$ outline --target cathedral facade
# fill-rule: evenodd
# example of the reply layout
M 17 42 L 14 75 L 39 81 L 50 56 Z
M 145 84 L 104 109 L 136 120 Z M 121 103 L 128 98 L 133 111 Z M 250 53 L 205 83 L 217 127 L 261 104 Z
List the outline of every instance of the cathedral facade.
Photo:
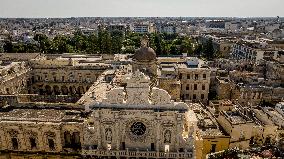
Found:
M 83 151 L 84 155 L 101 155 L 105 153 L 108 156 L 112 154 L 121 157 L 138 157 L 136 156 L 155 158 L 193 158 L 194 154 L 194 126 L 196 125 L 194 113 L 190 111 L 185 103 L 171 101 L 168 93 L 164 90 L 155 87 L 150 89 L 150 78 L 138 71 L 126 78 L 127 87 L 114 87 L 104 97 L 94 94 L 94 101 L 89 104 L 90 110 L 93 110 L 89 119 L 88 126 L 88 131 L 84 135 L 89 149 Z M 94 151 L 93 147 L 97 148 Z

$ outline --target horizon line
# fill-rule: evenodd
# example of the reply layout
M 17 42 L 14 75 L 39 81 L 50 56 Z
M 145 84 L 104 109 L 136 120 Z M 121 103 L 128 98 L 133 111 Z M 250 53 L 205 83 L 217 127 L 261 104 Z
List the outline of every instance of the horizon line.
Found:
M 76 16 L 54 17 L 44 17 L 46 16 L 40 17 L 1 17 L 0 15 L 0 19 L 52 19 L 67 18 L 65 19 L 72 18 L 279 18 L 284 18 L 284 16 Z

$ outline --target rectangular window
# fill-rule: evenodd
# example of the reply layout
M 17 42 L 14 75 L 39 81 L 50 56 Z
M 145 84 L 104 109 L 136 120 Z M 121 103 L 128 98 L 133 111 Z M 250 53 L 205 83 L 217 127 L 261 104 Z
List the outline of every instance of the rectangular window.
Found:
M 155 147 L 154 143 L 151 143 L 151 151 L 155 151 Z
M 187 78 L 188 79 L 190 79 L 190 75 L 188 73 Z
M 81 147 L 80 137 L 80 133 L 78 132 L 73 132 L 72 139 L 72 143 L 73 147 L 77 148 Z
M 189 90 L 189 85 L 187 84 L 186 86 L 186 90 Z
M 204 99 L 204 94 L 201 94 L 201 99 Z
M 184 152 L 184 149 L 183 148 L 179 148 L 179 152 Z
M 194 90 L 197 90 L 197 84 L 194 84 Z
M 64 138 L 65 144 L 63 145 L 67 148 L 69 148 L 71 145 L 71 134 L 70 133 L 66 131 L 65 133 L 64 131 Z
M 186 94 L 185 97 L 185 99 L 189 99 L 189 94 Z
M 198 80 L 198 74 L 195 74 L 195 80 Z
M 197 99 L 196 98 L 196 94 L 193 94 L 193 100 Z
M 205 90 L 205 85 L 202 85 L 202 90 Z
M 211 152 L 215 152 L 216 150 L 216 144 L 212 144 L 211 147 Z
M 6 88 L 6 94 L 10 94 L 9 88 Z
M 123 150 L 127 149 L 125 147 L 125 142 L 122 142 L 122 150 Z
M 250 145 L 254 143 L 254 137 L 251 137 L 250 140 L 249 145 L 250 143 Z
M 97 145 L 93 145 L 92 144 L 91 149 L 97 149 L 98 146 Z
M 203 74 L 203 79 L 206 79 L 206 74 Z
M 182 79 L 182 74 L 180 74 L 179 77 L 179 79 Z
M 32 83 L 36 82 L 35 81 L 35 77 L 33 75 L 31 79 Z

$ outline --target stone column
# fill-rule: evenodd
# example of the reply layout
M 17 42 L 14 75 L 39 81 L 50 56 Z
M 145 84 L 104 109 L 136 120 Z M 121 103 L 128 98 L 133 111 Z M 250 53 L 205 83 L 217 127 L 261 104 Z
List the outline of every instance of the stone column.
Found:
M 99 113 L 97 112 L 95 112 L 94 116 L 96 123 L 97 128 L 97 132 L 96 136 L 97 134 L 98 145 L 97 145 L 99 150 L 100 149 L 102 148 L 101 141 L 101 134 L 102 136 L 101 131 L 101 125 L 99 117 L 100 117 Z
M 160 150 L 160 140 L 161 142 L 160 135 L 160 125 L 161 119 L 160 114 L 158 114 L 156 120 L 156 152 L 159 152 Z
M 160 150 L 160 142 L 161 140 L 160 131 L 161 133 L 160 128 L 160 119 L 158 119 L 156 125 L 157 123 L 156 127 L 156 131 L 157 129 L 156 134 L 157 132 L 156 137 L 157 137 L 156 144 L 156 151 L 159 152 Z
M 177 115 L 176 124 L 177 124 L 176 127 L 176 132 L 180 132 L 176 134 L 176 136 L 175 149 L 178 149 L 180 145 L 180 139 L 182 136 L 181 137 L 182 133 L 181 135 L 182 131 L 182 126 L 181 128 L 182 120 L 182 115 L 180 114 Z
M 114 121 L 116 122 L 115 125 L 115 129 L 116 137 L 115 135 L 116 143 L 116 149 L 119 150 L 120 148 L 120 135 L 119 131 L 120 133 L 119 122 L 118 120 Z

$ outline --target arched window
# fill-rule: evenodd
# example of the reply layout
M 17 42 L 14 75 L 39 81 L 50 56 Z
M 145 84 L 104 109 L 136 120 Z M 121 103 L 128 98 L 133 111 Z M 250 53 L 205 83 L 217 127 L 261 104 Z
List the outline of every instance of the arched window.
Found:
M 71 148 L 71 135 L 69 131 L 65 131 L 64 134 L 64 146 L 69 148 L 70 146 Z
M 47 138 L 47 143 L 50 150 L 53 151 L 55 150 L 55 138 L 56 136 L 54 132 L 46 132 L 45 134 Z
M 14 150 L 18 150 L 19 144 L 18 143 L 18 139 L 16 137 L 12 137 L 11 139 L 12 143 L 12 147 Z
M 75 148 L 80 148 L 81 146 L 80 137 L 80 133 L 78 132 L 73 132 L 72 139 L 72 147 Z
M 61 88 L 61 91 L 63 95 L 68 95 L 68 89 L 64 84 Z
M 55 144 L 53 139 L 48 139 L 48 143 L 49 149 L 53 151 L 54 149 L 55 151 Z
M 60 90 L 58 86 L 56 84 L 54 87 L 53 85 L 53 90 L 55 94 L 56 95 L 60 95 Z
M 18 150 L 19 148 L 18 133 L 18 131 L 14 130 L 10 130 L 9 132 L 11 139 L 11 145 L 13 150 Z
M 30 142 L 31 149 L 36 149 L 37 148 L 36 139 L 33 137 L 31 137 L 29 138 Z

